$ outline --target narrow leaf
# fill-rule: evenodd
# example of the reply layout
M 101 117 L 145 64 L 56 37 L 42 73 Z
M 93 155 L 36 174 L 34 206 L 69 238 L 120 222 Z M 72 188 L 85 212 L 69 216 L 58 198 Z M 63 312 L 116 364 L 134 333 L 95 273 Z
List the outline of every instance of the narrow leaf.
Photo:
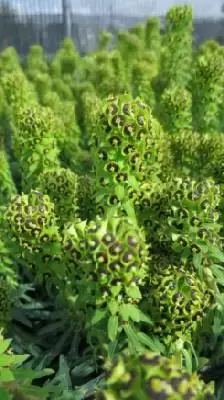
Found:
M 108 336 L 111 341 L 115 341 L 116 337 L 117 339 L 118 327 L 118 316 L 114 315 L 109 318 L 108 325 Z

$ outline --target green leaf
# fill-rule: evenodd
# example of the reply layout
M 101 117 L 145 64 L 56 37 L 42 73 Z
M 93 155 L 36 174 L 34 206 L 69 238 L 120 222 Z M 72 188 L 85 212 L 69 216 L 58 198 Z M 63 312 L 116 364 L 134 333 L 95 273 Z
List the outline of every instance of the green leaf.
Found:
M 129 309 L 128 309 L 126 304 L 122 305 L 121 305 L 119 309 L 119 313 L 124 321 L 128 321 L 129 319 Z
M 222 266 L 215 264 L 214 264 L 210 267 L 212 272 L 212 273 L 215 278 L 217 282 L 223 286 L 224 286 L 224 268 Z
M 215 246 L 213 245 L 209 245 L 208 249 L 211 256 L 212 256 L 216 259 L 221 262 L 224 262 L 224 253 Z
M 62 321 L 57 321 L 57 322 L 50 324 L 42 328 L 38 331 L 38 336 L 43 336 L 47 334 L 47 335 L 52 333 L 56 333 L 58 330 L 59 332 L 62 325 Z
M 131 187 L 132 185 L 132 188 L 136 190 L 139 189 L 139 183 L 135 176 L 133 175 L 129 175 L 128 178 L 128 182 Z
M 0 399 L 3 400 L 12 400 L 11 394 L 10 396 L 4 389 L 0 387 Z
M 202 280 L 203 278 L 203 268 L 202 259 L 203 257 L 201 253 L 197 253 L 193 255 L 193 264 L 196 269 L 197 269 L 198 273 Z
M 26 368 L 26 369 L 17 368 L 14 372 L 14 377 L 15 375 L 16 380 L 18 380 L 26 382 L 31 382 L 35 379 L 39 379 L 53 374 L 54 372 L 54 370 L 50 369 L 46 369 L 39 371 L 34 370 Z
M 29 355 L 10 355 L 3 354 L 0 358 L 0 367 L 5 367 L 17 364 L 21 364 L 22 363 L 28 358 L 29 358 Z
M 84 362 L 77 366 L 72 369 L 71 373 L 72 377 L 76 379 L 79 378 L 85 378 L 92 374 L 95 370 L 94 365 L 90 365 L 90 363 L 88 362 Z
M 128 339 L 129 345 L 132 349 L 134 351 L 140 352 L 144 350 L 144 348 L 141 344 L 139 340 L 138 335 L 130 324 L 126 325 L 125 324 L 123 328 L 126 334 Z
M 0 368 L 0 382 L 10 382 L 15 380 L 16 379 L 14 375 L 10 369 L 8 368 Z
M 107 350 L 108 354 L 108 358 L 112 360 L 114 359 L 114 354 L 115 356 L 118 344 L 118 340 L 113 341 L 115 342 L 111 342 L 108 344 L 108 348 Z
M 116 337 L 117 339 L 118 327 L 118 318 L 115 314 L 114 316 L 111 316 L 108 321 L 108 336 L 111 341 L 115 341 Z
M 129 317 L 129 318 L 135 322 L 139 322 L 140 320 L 140 312 L 137 306 L 131 304 L 127 304 L 126 306 Z
M 112 295 L 115 297 L 117 297 L 121 290 L 121 286 L 111 286 L 110 290 L 111 290 Z
M 124 210 L 126 211 L 128 218 L 130 218 L 133 223 L 136 224 L 137 224 L 136 214 L 133 206 L 131 202 L 129 201 L 127 201 L 127 202 L 123 204 Z
M 188 372 L 188 373 L 192 374 L 192 359 L 191 355 L 186 349 L 182 349 L 182 352 L 184 356 L 186 368 Z
M 153 321 L 152 320 L 149 315 L 148 315 L 144 313 L 140 310 L 139 309 L 140 321 L 141 321 L 146 323 L 150 325 L 154 325 Z
M 130 286 L 125 289 L 128 296 L 135 300 L 141 299 L 142 297 L 141 293 L 138 287 L 139 286 Z
M 136 305 L 132 304 L 128 304 L 121 306 L 120 309 L 119 308 L 120 314 L 125 321 L 131 320 L 135 322 L 139 322 L 141 321 L 149 324 L 152 325 L 153 323 L 150 317 L 143 313 Z
M 117 185 L 115 189 L 115 193 L 119 200 L 122 200 L 124 197 L 125 193 L 124 186 L 120 185 Z
M 88 323 L 87 321 L 86 327 L 93 325 L 95 325 L 99 322 L 104 319 L 107 313 L 107 310 L 96 310 L 93 315 L 90 321 Z
M 60 380 L 64 387 L 71 389 L 72 388 L 72 384 L 70 376 L 70 370 L 65 357 L 62 355 L 61 354 L 59 361 L 59 370 Z
M 1 340 L 0 343 L 0 354 L 1 354 L 5 353 L 8 348 L 9 348 L 11 341 L 12 340 Z
M 137 336 L 139 341 L 146 346 L 151 350 L 155 352 L 162 353 L 164 353 L 165 349 L 164 345 L 160 342 L 158 338 L 154 337 L 151 337 L 142 332 L 138 332 Z
M 113 300 L 108 303 L 108 307 L 112 315 L 114 315 L 118 312 L 119 306 L 118 302 L 117 302 L 114 300 Z
M 223 400 L 224 398 L 224 381 L 222 377 L 220 379 L 216 381 L 215 386 L 216 384 L 216 400 Z
M 59 393 L 59 390 L 61 390 L 57 387 L 52 387 L 54 386 L 49 387 L 45 386 L 47 387 L 27 386 L 29 387 L 21 387 L 21 389 L 22 393 L 26 393 L 27 395 L 34 396 L 41 398 L 44 400 L 48 397 L 50 393 Z

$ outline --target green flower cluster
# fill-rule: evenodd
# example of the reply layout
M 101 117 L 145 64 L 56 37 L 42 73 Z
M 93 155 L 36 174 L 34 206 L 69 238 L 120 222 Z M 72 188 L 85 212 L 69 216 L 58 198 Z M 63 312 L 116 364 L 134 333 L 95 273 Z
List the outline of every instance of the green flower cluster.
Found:
M 60 225 L 64 225 L 66 222 L 70 222 L 74 221 L 76 215 L 77 207 L 77 189 L 78 179 L 76 175 L 71 170 L 62 168 L 58 168 L 54 170 L 49 170 L 41 174 L 40 179 L 40 184 L 38 189 L 43 193 L 49 196 L 50 199 L 54 205 L 54 211 Z
M 11 287 L 5 278 L 1 276 L 0 279 L 0 329 L 5 328 L 11 319 L 12 317 L 12 306 L 13 302 L 12 297 L 12 289 Z
M 55 137 L 55 132 L 57 128 L 57 124 L 53 115 L 50 109 L 40 107 L 40 105 L 32 108 L 21 108 L 17 113 L 15 122 L 16 124 L 16 131 L 13 137 L 13 149 L 20 165 L 23 179 L 22 186 L 24 191 L 28 191 L 37 187 L 39 179 L 39 175 L 47 169 L 53 169 L 59 167 L 59 159 L 58 161 L 59 150 L 57 144 L 57 137 Z
M 12 124 L 14 121 L 15 117 L 17 113 L 21 107 L 30 107 L 37 104 L 37 96 L 33 86 L 28 80 L 23 72 L 24 71 L 16 71 L 11 72 L 6 72 L 2 74 L 1 79 L 1 85 L 4 91 L 4 93 L 9 109 L 9 114 L 12 118 Z
M 135 355 L 131 356 L 119 356 L 118 360 L 108 368 L 105 389 L 100 392 L 96 395 L 97 400 L 115 400 L 119 399 L 142 400 L 213 400 L 212 390 L 206 388 L 203 382 L 194 374 L 190 374 L 181 370 L 175 358 L 169 359 L 152 352 L 148 352 L 139 356 Z
M 116 205 L 117 206 L 122 205 L 137 192 L 140 185 L 154 174 L 158 174 L 162 171 L 159 162 L 163 156 L 165 137 L 161 131 L 160 125 L 152 116 L 150 108 L 139 100 L 131 100 L 129 96 L 120 96 L 117 98 L 109 98 L 103 108 L 99 116 L 97 127 L 97 131 L 95 134 L 94 160 L 96 179 L 97 203 L 100 202 L 100 208 Z
M 114 216 L 107 219 L 100 218 L 95 221 L 90 221 L 87 225 L 77 224 L 68 228 L 64 234 L 64 258 L 70 269 L 70 278 L 71 282 L 80 288 L 80 296 L 86 298 L 86 294 L 83 290 L 89 293 L 88 300 L 92 297 L 94 302 L 98 306 L 106 305 L 109 300 L 116 299 L 119 303 L 138 302 L 141 298 L 141 289 L 145 282 L 147 276 L 149 255 L 143 232 L 128 219 Z
M 9 164 L 7 157 L 7 154 L 4 147 L 2 134 L 0 131 L 0 203 L 1 205 L 6 203 L 10 200 L 11 196 L 16 194 L 16 189 L 14 181 L 13 181 L 11 172 Z
M 220 214 L 218 210 L 220 203 L 220 189 L 212 179 L 202 180 L 200 183 L 187 177 L 185 178 L 174 178 L 170 180 L 160 188 L 160 192 L 153 190 L 151 186 L 146 184 L 142 186 L 142 192 L 143 194 L 136 207 L 139 223 L 145 227 L 151 242 L 154 241 L 156 250 L 163 250 L 167 255 L 172 254 L 172 258 L 176 252 L 182 261 L 191 260 L 195 253 L 202 253 L 205 259 L 209 262 L 207 256 L 207 244 L 220 244 L 220 238 L 219 234 L 221 226 L 219 222 Z M 170 250 L 172 246 L 174 253 Z
M 155 273 L 150 276 L 145 295 L 146 301 L 145 307 L 149 309 L 155 323 L 152 329 L 153 333 L 161 335 L 161 341 L 170 342 L 182 336 L 188 337 L 190 341 L 192 334 L 198 327 L 198 325 L 202 323 L 203 319 L 207 312 L 211 308 L 213 301 L 213 294 L 211 290 L 207 288 L 206 283 L 199 278 L 192 268 L 187 271 L 185 266 L 179 266 L 162 264 L 158 263 L 155 267 L 156 269 Z
M 13 197 L 4 214 L 4 222 L 6 230 L 7 243 L 11 250 L 12 254 L 16 257 L 22 257 L 29 265 L 34 266 L 36 275 L 42 279 L 45 273 L 52 273 L 52 279 L 62 275 L 63 277 L 63 268 L 58 269 L 57 264 L 60 260 L 60 253 L 61 249 L 60 244 L 61 240 L 54 210 L 54 205 L 48 196 L 36 191 L 32 191 L 27 195 L 24 194 Z
M 223 99 L 222 90 L 224 79 L 224 57 L 222 49 L 216 49 L 212 53 L 208 47 L 203 52 L 199 52 L 194 60 L 193 73 L 193 86 L 194 84 L 192 115 L 194 131 L 195 130 L 202 133 L 213 132 L 219 132 L 221 129 L 220 122 L 223 120 L 219 113 L 222 113 L 222 103 Z
M 183 87 L 188 88 L 191 78 L 191 70 L 193 53 L 192 50 L 192 7 L 187 5 L 183 6 L 175 6 L 170 9 L 166 15 L 166 28 L 163 39 L 163 48 L 161 56 L 159 79 L 162 83 L 162 92 L 166 88 L 173 84 Z
M 164 90 L 162 96 L 160 106 L 160 121 L 162 121 L 164 130 L 169 133 L 173 133 L 178 135 L 181 130 L 185 131 L 184 132 L 192 130 L 192 97 L 191 93 L 187 90 L 182 88 L 181 86 L 174 85 Z

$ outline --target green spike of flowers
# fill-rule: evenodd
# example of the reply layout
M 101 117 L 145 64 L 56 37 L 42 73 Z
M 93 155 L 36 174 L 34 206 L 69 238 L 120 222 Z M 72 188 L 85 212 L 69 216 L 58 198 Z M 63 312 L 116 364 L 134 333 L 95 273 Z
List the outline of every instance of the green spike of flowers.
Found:
M 15 269 L 15 263 L 13 262 L 13 258 L 11 254 L 9 249 L 7 248 L 6 244 L 3 240 L 4 236 L 4 232 L 0 232 L 0 276 L 6 278 L 6 280 L 12 289 L 15 289 L 19 287 L 18 277 L 17 273 Z M 3 215 L 1 215 L 1 230 L 5 229 L 4 228 L 4 224 L 2 222 Z
M 79 151 L 80 131 L 76 116 L 76 106 L 75 102 L 68 101 L 62 100 L 56 92 L 50 91 L 44 94 L 42 101 L 43 106 L 52 110 L 54 117 L 57 122 L 58 128 L 60 132 L 60 136 L 58 138 L 57 144 L 60 150 L 60 158 L 64 167 L 68 167 L 75 171 L 76 169 L 76 160 L 73 155 Z
M 157 17 L 149 17 L 146 22 L 145 33 L 145 48 L 155 53 L 159 60 L 160 49 L 161 45 L 160 23 L 160 19 Z
M 77 51 L 75 45 L 74 41 L 70 38 L 65 38 L 61 43 L 60 48 L 55 55 L 51 63 L 51 72 L 52 76 L 65 78 L 67 75 L 72 76 L 79 62 L 79 56 Z
M 68 101 L 73 101 L 73 93 L 71 89 L 63 80 L 63 79 L 56 77 L 57 78 L 52 78 L 51 87 L 52 85 L 52 90 L 56 92 L 59 96 L 61 100 Z
M 27 58 L 27 74 L 29 78 L 30 79 L 35 81 L 35 77 L 36 73 L 41 74 L 47 74 L 49 70 L 48 64 L 47 63 L 45 59 L 44 49 L 39 45 L 33 45 L 32 47 L 31 45 Z
M 145 44 L 145 24 L 141 23 L 137 23 L 137 24 L 133 26 L 130 30 L 130 32 L 138 37 L 139 40 L 141 44 L 142 50 L 144 50 Z
M 16 131 L 13 137 L 13 149 L 21 167 L 23 183 L 22 184 L 23 190 L 29 191 L 29 189 L 37 187 L 40 173 L 44 172 L 46 170 L 59 167 L 59 151 L 55 134 L 55 130 L 57 133 L 57 121 L 50 109 L 40 107 L 40 105 L 32 108 L 21 108 L 17 114 L 15 119 Z
M 148 104 L 153 110 L 155 106 L 155 96 L 152 87 L 152 79 L 154 72 L 152 67 L 147 62 L 141 61 L 142 62 L 137 61 L 136 62 L 133 66 L 132 75 L 133 97 L 136 98 L 136 97 L 140 97 L 144 103 Z
M 172 135 L 170 143 L 171 151 L 173 157 L 174 169 L 179 171 L 177 175 L 181 175 L 187 171 L 192 178 L 197 180 L 212 177 L 217 184 L 224 182 L 222 161 L 224 156 L 223 152 L 224 146 L 224 136 L 219 134 L 221 132 L 205 132 L 203 135 L 199 132 L 188 130 L 182 130 L 181 128 L 177 135 Z
M 207 251 L 207 245 L 209 244 L 221 247 L 220 228 L 221 230 L 219 209 L 220 201 L 220 189 L 211 178 L 198 182 L 188 177 L 184 178 L 174 178 L 164 185 L 160 195 L 149 186 L 149 193 L 147 193 L 147 184 L 142 186 L 142 190 L 143 194 L 139 202 L 140 206 L 136 208 L 139 224 L 146 226 L 146 233 L 149 241 L 155 243 L 154 247 L 163 248 L 167 255 L 177 256 L 178 260 L 182 259 L 182 262 L 187 263 L 195 259 L 195 254 L 200 254 L 200 265 L 209 265 L 215 260 Z M 155 198 L 153 201 L 153 194 Z
M 56 219 L 54 211 L 54 204 L 51 202 L 49 197 L 37 191 L 32 191 L 28 194 L 16 195 L 10 202 L 4 214 L 4 219 L 10 228 L 11 235 L 15 237 L 22 248 L 28 248 L 32 251 L 37 243 L 44 243 L 54 237 L 58 238 L 57 234 Z
M 204 281 L 200 279 L 193 270 L 186 271 L 186 266 L 164 265 L 156 265 L 157 271 L 149 277 L 149 283 L 146 289 L 146 300 L 144 306 L 148 312 L 150 312 L 155 322 L 153 333 L 161 336 L 161 340 L 168 344 L 172 341 L 184 337 L 191 340 L 196 328 L 202 323 L 203 319 L 208 311 L 214 304 L 214 296 L 212 290 L 209 289 Z
M 32 78 L 32 82 L 35 87 L 38 97 L 40 104 L 43 104 L 45 94 L 49 92 L 50 91 L 52 87 L 52 83 L 50 79 L 49 80 L 49 75 L 46 73 L 44 73 L 37 71 L 34 72 L 34 77 Z
M 75 220 L 75 218 L 77 207 L 77 182 L 78 178 L 73 172 L 68 169 L 60 168 L 54 170 L 50 170 L 43 173 L 40 177 L 40 184 L 38 190 L 43 193 L 49 196 L 50 200 L 54 203 L 55 207 L 55 214 L 58 218 L 58 224 L 63 225 L 67 222 L 71 222 Z
M 90 145 L 92 137 L 93 132 L 96 130 L 96 118 L 97 112 L 99 108 L 99 100 L 94 89 L 91 91 L 85 90 L 80 94 L 79 103 L 79 111 L 81 114 L 80 119 L 81 129 L 83 134 L 81 136 L 81 144 L 83 148 L 88 149 Z
M 138 37 L 134 34 L 130 32 L 120 31 L 117 36 L 117 48 L 120 52 L 122 55 L 125 64 L 127 77 L 128 77 L 129 73 L 129 69 L 132 64 L 134 60 L 136 60 L 141 52 L 142 48 L 141 47 L 141 42 Z
M 107 372 L 105 386 L 101 391 L 97 392 L 96 397 L 97 400 L 115 400 L 119 399 L 142 400 L 214 400 L 214 385 L 211 384 L 206 386 L 196 373 L 190 374 L 181 368 L 174 356 L 170 359 L 153 352 L 147 352 L 141 355 L 129 355 L 123 354 L 118 356 L 116 360 L 107 364 L 106 369 Z
M 193 93 L 193 102 L 192 113 L 194 130 L 202 133 L 211 132 L 216 132 L 220 131 L 221 127 L 222 116 L 220 115 L 223 98 L 224 66 L 224 58 L 221 51 L 216 51 L 212 52 L 208 51 L 201 54 L 199 53 L 194 60 L 193 79 L 192 84 L 194 88 Z
M 31 83 L 27 79 L 25 75 L 24 75 L 22 71 L 17 71 L 9 73 L 3 73 L 0 79 L 2 87 L 4 91 L 6 101 L 10 108 L 10 111 L 12 115 L 13 121 L 16 114 L 21 107 L 29 107 L 37 104 L 37 96 L 33 87 Z
M 165 153 L 167 158 L 167 142 L 158 122 L 153 117 L 150 108 L 138 99 L 134 100 L 128 95 L 123 96 L 108 98 L 100 112 L 97 123 L 97 130 L 95 136 L 95 142 L 93 154 L 95 166 L 96 180 L 97 201 L 103 207 L 113 206 L 114 205 L 123 207 L 124 203 L 129 200 L 129 192 L 138 190 L 140 185 L 146 179 L 152 180 L 153 175 L 161 173 L 163 160 Z
M 202 55 L 205 54 L 209 52 L 213 53 L 214 52 L 221 50 L 219 43 L 215 40 L 214 39 L 210 39 L 202 42 L 197 50 L 197 54 L 200 55 L 198 54 Z
M 99 51 L 103 51 L 108 50 L 108 48 L 111 42 L 112 38 L 112 34 L 110 32 L 106 31 L 102 31 L 99 36 L 98 41 L 98 49 Z
M 77 179 L 77 204 L 78 208 L 77 213 L 78 217 L 82 220 L 89 220 L 87 221 L 94 219 L 96 215 L 96 199 L 95 182 L 93 178 L 88 176 L 89 175 L 84 175 L 80 176 L 80 174 Z
M 88 105 L 90 100 L 90 98 L 93 102 L 95 101 L 97 105 L 99 101 L 97 97 L 96 90 L 93 83 L 89 81 L 86 81 L 82 83 L 77 83 L 75 87 L 76 106 L 77 120 L 79 125 L 82 132 L 85 133 L 85 124 L 83 120 L 83 119 L 87 118 L 88 120 L 88 115 L 85 115 L 85 99 L 88 98 Z M 91 116 L 96 111 L 88 108 L 88 112 L 91 112 Z M 84 99 L 84 104 L 82 100 L 82 99 Z
M 125 68 L 125 64 L 121 54 L 119 50 L 115 49 L 113 49 L 110 53 L 110 62 L 112 66 L 114 75 L 114 89 L 109 94 L 114 93 L 112 94 L 130 93 L 131 91 L 131 87 L 130 82 L 128 79 L 127 74 Z
M 16 188 L 15 184 L 13 180 L 8 161 L 6 152 L 5 151 L 3 143 L 3 138 L 1 132 L 0 133 L 0 205 L 7 203 L 11 198 L 11 196 L 15 195 L 17 191 Z
M 6 328 L 12 317 L 12 289 L 11 287 L 5 278 L 1 276 L 0 279 L 0 329 L 5 328 Z
M 62 161 L 65 166 L 70 168 L 75 172 L 75 165 L 74 154 L 77 154 L 79 150 L 79 145 L 81 137 L 81 131 L 77 121 L 76 110 L 76 105 L 74 101 L 63 101 L 61 105 L 61 109 L 57 112 L 53 109 L 54 113 L 60 118 L 63 124 L 63 129 L 61 138 L 62 138 L 61 142 L 62 144 L 60 157 Z
M 0 53 L 0 67 L 2 71 L 10 73 L 14 73 L 16 71 L 20 72 L 22 71 L 22 67 L 21 65 L 19 56 L 15 48 L 11 46 L 10 46 L 6 48 Z
M 173 171 L 175 170 L 179 176 L 187 172 L 193 178 L 198 178 L 198 174 L 201 174 L 201 177 L 211 176 L 211 173 L 207 172 L 208 168 L 208 164 L 206 161 L 206 157 L 208 146 L 203 147 L 202 142 L 202 135 L 189 129 L 187 130 L 180 129 L 176 135 L 170 135 L 170 150 L 172 155 L 173 167 Z M 204 149 L 205 153 L 203 154 Z
M 165 32 L 163 38 L 163 49 L 161 55 L 161 59 L 160 70 L 158 79 L 162 82 L 162 86 L 160 90 L 162 91 L 167 87 L 174 83 L 183 87 L 188 88 L 191 78 L 192 56 L 192 7 L 187 5 L 182 6 L 173 6 L 166 15 L 166 23 Z
M 137 305 L 141 299 L 141 291 L 147 278 L 148 270 L 149 251 L 145 241 L 144 232 L 135 224 L 126 218 L 115 216 L 105 219 L 99 218 L 88 223 L 82 221 L 65 229 L 64 236 L 64 260 L 67 267 L 67 275 L 68 279 L 65 291 L 70 292 L 74 295 L 78 296 L 75 308 L 81 308 L 86 314 L 88 306 L 93 312 L 96 307 L 109 313 L 111 303 L 117 305 L 115 314 L 118 314 L 118 321 L 121 326 L 124 318 L 119 308 L 127 304 Z M 95 335 L 93 330 L 89 327 L 88 335 Z
M 139 296 L 135 297 L 136 293 L 135 288 L 139 289 L 143 286 L 148 270 L 148 262 L 149 258 L 147 245 L 145 243 L 144 233 L 127 218 L 120 218 L 115 216 L 109 219 L 100 219 L 95 222 L 90 222 L 87 227 L 86 236 L 88 253 L 92 262 L 92 268 L 93 278 L 95 278 L 101 294 L 96 301 L 100 304 L 114 298 L 120 300 L 122 303 L 129 302 L 139 301 Z M 133 287 L 133 295 L 131 289 Z
M 162 95 L 160 106 L 159 119 L 163 126 L 165 131 L 171 133 L 178 133 L 182 130 L 192 130 L 192 97 L 191 93 L 187 90 L 181 87 L 174 85 L 166 89 L 165 89 Z
M 61 238 L 54 209 L 54 204 L 51 202 L 49 197 L 36 190 L 32 190 L 29 194 L 24 194 L 13 197 L 5 210 L 4 214 L 5 240 L 14 257 L 25 259 L 27 266 L 31 265 L 34 266 L 35 274 L 36 278 L 42 280 L 45 273 L 50 273 L 52 278 L 56 282 L 60 282 L 65 273 L 63 264 L 60 264 L 61 244 Z
M 95 77 L 94 81 L 98 96 L 103 99 L 112 93 L 115 95 L 120 93 L 119 82 L 119 77 L 116 76 L 114 70 L 113 66 L 108 56 L 108 59 L 103 63 L 98 64 L 97 62 L 95 73 Z

